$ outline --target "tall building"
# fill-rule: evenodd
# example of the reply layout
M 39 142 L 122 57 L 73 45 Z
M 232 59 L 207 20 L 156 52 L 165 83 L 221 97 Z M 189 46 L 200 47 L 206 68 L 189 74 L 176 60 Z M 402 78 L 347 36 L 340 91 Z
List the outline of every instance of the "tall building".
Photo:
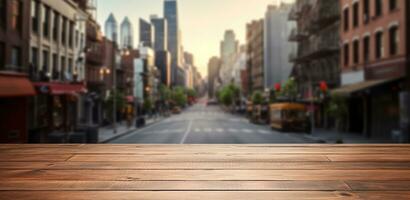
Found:
M 154 27 L 155 31 L 155 41 L 154 50 L 157 51 L 167 51 L 168 49 L 168 24 L 166 19 L 164 18 L 159 18 L 156 16 L 152 16 L 151 19 L 151 23 Z
M 155 31 L 154 26 L 145 20 L 144 19 L 140 19 L 140 25 L 139 23 L 140 29 L 140 34 L 139 32 L 140 40 L 140 44 L 143 44 L 144 47 L 148 47 L 152 48 L 154 47 L 155 39 Z
M 0 143 L 24 143 L 28 141 L 28 132 L 30 120 L 28 119 L 29 113 L 29 105 L 28 107 L 29 98 L 35 95 L 36 93 L 28 77 L 29 72 L 35 67 L 29 65 L 29 54 L 30 26 L 24 22 L 30 22 L 30 1 L 22 1 L 2 0 L 0 3 L 0 88 Z
M 134 43 L 133 36 L 134 34 L 133 27 L 128 17 L 125 17 L 122 23 L 121 22 L 120 35 L 120 48 L 127 49 L 133 49 Z
M 215 96 L 215 94 L 219 85 L 219 79 L 220 81 L 219 75 L 219 71 L 221 66 L 221 62 L 219 58 L 217 57 L 213 57 L 209 60 L 208 67 L 208 94 L 209 98 L 214 98 Z
M 406 10 L 406 0 L 378 1 L 373 1 L 365 0 L 361 1 L 345 0 L 340 0 L 339 3 L 342 7 L 338 14 L 341 16 L 341 23 L 339 27 L 342 46 L 340 54 L 340 68 L 342 73 L 341 77 L 342 87 L 333 91 L 333 94 L 345 97 L 349 106 L 348 131 L 376 138 L 389 139 L 391 130 L 395 130 L 400 123 L 400 115 L 398 111 L 405 111 L 409 103 L 404 100 L 400 100 L 400 93 L 404 92 L 404 88 L 400 86 L 406 84 L 403 79 L 406 73 L 406 57 L 410 50 L 405 48 L 408 41 L 406 34 L 407 25 L 406 20 L 409 15 L 409 10 Z
M 282 83 L 289 79 L 293 64 L 289 60 L 289 56 L 292 52 L 296 52 L 297 48 L 296 43 L 288 41 L 288 37 L 292 29 L 296 27 L 296 23 L 293 21 L 288 21 L 289 12 L 291 8 L 291 4 L 285 4 L 283 3 L 278 6 L 271 5 L 269 6 L 265 15 L 264 34 L 264 89 L 272 89 L 276 83 Z
M 222 42 L 221 40 L 220 49 L 221 67 L 220 72 L 220 76 L 222 80 L 224 86 L 225 85 L 229 84 L 232 80 L 233 66 L 235 62 L 236 57 L 239 51 L 239 43 L 238 41 L 233 30 L 227 30 L 224 35 L 224 39 Z
M 249 88 L 249 95 L 256 91 L 264 91 L 264 32 L 264 19 L 255 20 L 247 24 L 246 30 L 247 34 L 246 33 L 247 57 L 247 70 L 249 77 L 248 83 L 250 84 Z
M 297 27 L 292 30 L 288 41 L 297 42 L 298 46 L 298 50 L 296 54 L 291 53 L 288 58 L 294 63 L 294 67 L 292 71 L 292 75 L 298 84 L 300 96 L 305 100 L 312 99 L 314 96 L 318 96 L 320 91 L 320 84 L 326 83 L 330 89 L 340 86 L 340 80 L 339 58 L 340 42 L 339 32 L 340 14 L 340 7 L 339 2 L 326 0 L 297 0 L 289 13 L 289 20 L 297 22 Z
M 159 71 L 161 75 L 161 83 L 169 87 L 171 86 L 171 56 L 169 52 L 167 51 L 156 51 L 155 54 L 155 64 Z
M 112 12 L 107 19 L 105 23 L 105 34 L 106 38 L 117 43 L 118 43 L 118 24 L 116 19 Z
M 164 18 L 166 18 L 168 27 L 168 50 L 170 51 L 171 55 L 172 62 L 171 69 L 171 76 L 172 84 L 175 85 L 178 81 L 177 82 L 178 73 L 178 69 L 181 65 L 181 43 L 180 38 L 181 40 L 181 34 L 179 26 L 178 9 L 177 1 L 175 0 L 165 0 L 164 3 Z

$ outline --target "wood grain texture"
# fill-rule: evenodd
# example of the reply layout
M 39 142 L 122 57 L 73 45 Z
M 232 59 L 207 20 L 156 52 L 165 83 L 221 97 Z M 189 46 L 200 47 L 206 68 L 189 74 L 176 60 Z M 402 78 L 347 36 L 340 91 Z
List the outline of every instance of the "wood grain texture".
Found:
M 148 199 L 158 200 L 183 199 L 250 199 L 263 200 L 268 199 L 291 200 L 320 199 L 327 200 L 354 199 L 399 200 L 410 199 L 410 145 L 318 145 L 314 144 L 302 145 L 298 144 L 294 145 L 52 145 L 0 145 L 0 200 L 86 200 L 90 199 L 109 200 L 119 199 L 123 200 Z

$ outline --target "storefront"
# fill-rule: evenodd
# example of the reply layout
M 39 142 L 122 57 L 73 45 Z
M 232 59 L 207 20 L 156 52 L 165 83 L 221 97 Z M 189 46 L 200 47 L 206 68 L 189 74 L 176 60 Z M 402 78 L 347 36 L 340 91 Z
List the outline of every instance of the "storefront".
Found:
M 345 97 L 349 112 L 348 113 L 347 125 L 348 132 L 360 134 L 369 137 L 383 139 L 391 139 L 391 131 L 399 129 L 399 95 L 401 88 L 402 79 L 398 78 L 393 79 L 389 79 L 368 81 L 364 81 L 359 83 L 348 85 L 332 91 L 332 94 Z
M 33 113 L 34 120 L 33 131 L 38 135 L 37 138 L 40 142 L 47 141 L 48 134 L 56 132 L 63 133 L 70 133 L 76 128 L 78 120 L 78 107 L 81 95 L 86 93 L 86 87 L 82 84 L 54 83 L 40 83 L 34 83 L 34 85 L 39 94 L 33 99 L 34 108 Z
M 0 120 L 1 118 L 0 125 L 0 143 L 26 143 L 28 139 L 27 129 L 28 117 L 28 98 L 36 94 L 34 89 L 32 85 L 27 76 L 23 74 L 13 73 L 8 73 L 0 72 Z

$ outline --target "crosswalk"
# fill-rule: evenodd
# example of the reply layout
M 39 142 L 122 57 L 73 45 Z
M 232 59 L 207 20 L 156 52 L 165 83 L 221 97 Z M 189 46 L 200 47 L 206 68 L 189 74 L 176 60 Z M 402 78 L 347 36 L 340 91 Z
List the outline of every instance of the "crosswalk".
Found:
M 200 120 L 205 121 L 216 120 L 220 120 L 232 122 L 243 123 L 249 123 L 249 120 L 241 118 L 206 118 L 194 116 L 183 116 L 185 117 L 174 118 L 170 118 L 165 120 L 165 122 L 169 123 L 170 122 L 185 122 L 189 120 Z
M 197 134 L 204 133 L 211 133 L 215 134 L 230 133 L 237 133 L 256 134 L 261 134 L 268 135 L 273 133 L 270 130 L 258 129 L 253 130 L 249 129 L 225 128 L 208 128 L 204 127 L 206 128 L 194 128 L 190 131 L 193 133 L 199 133 Z M 183 133 L 187 131 L 183 129 L 164 129 L 162 130 L 157 130 L 144 132 L 144 134 L 168 134 Z

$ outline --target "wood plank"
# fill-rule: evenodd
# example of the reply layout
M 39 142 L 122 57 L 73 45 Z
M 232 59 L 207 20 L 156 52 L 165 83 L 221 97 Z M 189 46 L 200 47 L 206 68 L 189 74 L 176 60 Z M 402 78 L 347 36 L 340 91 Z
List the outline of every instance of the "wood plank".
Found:
M 410 154 L 406 155 L 386 155 L 380 154 L 382 155 L 328 155 L 328 157 L 331 161 L 338 162 L 409 162 L 410 160 Z
M 297 169 L 302 170 L 332 170 L 336 169 L 343 170 L 352 170 L 357 169 L 366 170 L 391 169 L 410 170 L 410 162 L 151 162 L 113 161 L 109 161 L 107 162 L 0 162 L 0 169 L 43 169 L 66 170 L 76 170 L 85 169 L 92 170 L 92 169 L 99 170 L 176 170 L 209 170 L 213 169 L 226 170 L 281 170 L 293 170 Z
M 351 190 L 344 182 L 340 181 L 8 181 L 6 182 L 0 182 L 0 190 L 5 191 L 334 191 L 338 190 L 343 191 Z
M 348 184 L 351 189 L 355 191 L 410 191 L 410 181 L 347 181 L 346 184 Z
M 282 161 L 295 162 L 318 161 L 318 162 L 329 161 L 327 157 L 322 155 L 250 155 L 252 156 L 246 155 L 196 155 L 192 156 L 188 155 L 152 155 L 148 156 L 132 155 L 118 155 L 114 156 L 98 155 L 73 155 L 68 161 L 78 161 L 82 162 L 87 161 L 91 162 L 106 161 L 126 161 L 153 162 L 157 161 L 168 162 L 196 162 L 200 161 L 215 162 L 259 162 L 263 161 L 270 162 L 277 162 Z
M 163 192 L 112 192 L 106 191 L 96 192 L 98 191 L 90 192 L 77 191 L 75 192 L 60 192 L 40 191 L 36 192 L 30 191 L 25 192 L 17 191 L 19 192 L 8 191 L 6 192 L 0 192 L 0 196 L 5 199 L 22 200 L 36 200 L 40 199 L 45 200 L 86 200 L 90 199 L 107 200 L 119 199 L 124 200 L 133 200 L 137 199 L 152 200 L 171 200 L 180 199 L 193 200 L 214 199 L 257 200 L 309 200 L 361 200 L 365 199 L 380 200 L 388 200 L 392 199 L 399 200 L 406 200 L 410 199 L 410 192 L 344 192 L 338 191 L 334 192 L 312 191 L 286 191 L 264 192 L 196 192 L 192 191 L 186 192 L 171 192 L 167 191 Z
M 0 173 L 0 181 L 25 180 L 51 180 L 106 181 L 182 181 L 186 180 L 199 181 L 269 181 L 292 180 L 345 180 L 343 181 L 354 180 L 383 181 L 410 181 L 410 170 L 2 170 Z
M 109 192 L 105 191 L 99 192 L 51 192 L 47 191 L 41 192 L 32 192 L 34 191 L 24 192 L 19 191 L 17 192 L 0 192 L 0 195 L 6 199 L 21 200 L 36 200 L 40 199 L 45 200 L 84 200 L 88 199 L 109 200 L 119 199 L 124 200 L 133 200 L 137 199 L 152 200 L 174 200 L 178 199 L 191 200 L 218 199 L 253 200 L 270 200 L 274 198 L 276 200 L 310 200 L 314 199 L 321 200 L 338 200 L 342 199 L 353 200 L 359 200 L 358 196 L 352 193 L 346 192 L 320 192 L 312 191 L 314 192 L 302 191 L 304 192 L 290 191 L 264 192 L 196 192 L 192 191 L 188 192 L 171 192 L 167 191 L 163 192 Z M 400 199 L 399 197 L 394 199 Z M 406 193 L 402 195 L 408 194 Z
M 65 161 L 69 159 L 69 158 L 73 156 L 73 154 L 26 154 L 28 155 L 22 154 L 0 154 L 0 162 L 9 162 L 24 161 L 28 162 L 33 161 L 31 162 L 42 161 L 50 162 L 57 161 Z

